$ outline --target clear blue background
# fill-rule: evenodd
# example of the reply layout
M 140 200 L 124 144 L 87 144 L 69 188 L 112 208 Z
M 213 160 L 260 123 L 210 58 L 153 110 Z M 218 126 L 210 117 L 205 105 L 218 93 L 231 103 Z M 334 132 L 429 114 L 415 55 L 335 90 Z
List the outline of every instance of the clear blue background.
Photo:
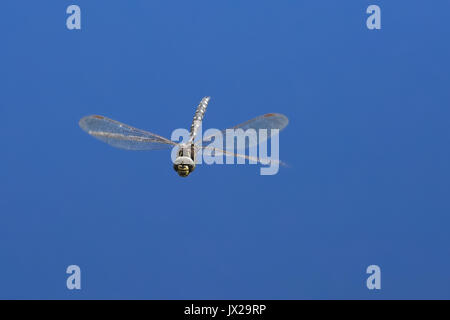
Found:
M 0 6 L 0 298 L 115 299 L 345 299 L 450 298 L 449 202 L 450 32 L 448 1 L 248 1 L 135 1 L 31 1 L 3 0 Z M 133 152 L 115 149 L 88 136 L 76 124 L 83 115 L 100 114 L 168 137 L 174 129 L 189 126 L 198 101 L 205 95 L 213 96 L 204 121 L 205 128 L 225 128 L 267 112 L 286 113 L 291 123 L 280 135 L 280 157 L 291 165 L 274 176 L 260 176 L 258 165 L 200 166 L 188 179 L 182 179 L 172 170 L 169 151 Z M 382 267 L 382 290 L 370 292 L 366 287 L 366 267 L 374 263 Z M 66 9 L 72 3 L 82 7 L 82 31 L 66 30 Z M 82 271 L 82 291 L 71 291 L 66 289 L 66 266 L 78 264 Z M 382 10 L 382 30 L 372 32 L 366 28 L 367 5 L 378 4 Z

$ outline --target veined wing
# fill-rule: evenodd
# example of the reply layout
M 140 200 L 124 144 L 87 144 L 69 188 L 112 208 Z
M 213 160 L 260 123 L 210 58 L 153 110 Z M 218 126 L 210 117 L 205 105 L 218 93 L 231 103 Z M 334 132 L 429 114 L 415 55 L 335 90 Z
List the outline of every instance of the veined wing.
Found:
M 269 113 L 257 117 L 235 126 L 230 129 L 243 129 L 244 131 L 248 129 L 253 129 L 257 131 L 260 129 L 267 129 L 267 140 L 275 134 L 275 133 L 272 129 L 282 130 L 288 125 L 289 121 L 285 115 L 276 113 Z M 202 141 L 198 142 L 199 145 L 208 144 L 213 136 L 204 137 Z M 220 132 L 225 135 L 227 129 L 225 129 Z M 247 147 L 251 146 L 252 144 L 247 143 L 246 146 Z M 264 141 L 258 139 L 258 144 Z
M 79 122 L 80 127 L 85 131 L 96 138 L 113 146 L 118 148 L 130 150 L 149 150 L 166 149 L 177 145 L 177 143 L 155 134 L 143 130 L 137 129 L 114 120 L 98 115 L 90 115 L 82 118 Z
M 255 157 L 243 154 L 230 152 L 222 149 L 208 146 L 202 146 L 201 148 L 204 150 L 209 150 L 214 151 L 216 155 L 221 155 L 232 156 L 237 158 L 241 158 L 261 163 L 262 164 L 268 164 L 272 162 L 288 167 L 289 166 L 285 163 L 279 160 L 270 159 L 258 157 Z

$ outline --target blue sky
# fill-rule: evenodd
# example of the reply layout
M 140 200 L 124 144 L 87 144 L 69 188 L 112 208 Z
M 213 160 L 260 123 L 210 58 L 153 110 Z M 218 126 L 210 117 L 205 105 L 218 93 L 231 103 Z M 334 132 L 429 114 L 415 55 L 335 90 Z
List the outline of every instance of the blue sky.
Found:
M 439 0 L 429 4 L 422 1 L 116 1 L 2 1 L 0 17 L 0 115 L 1 119 L 0 214 L 0 299 L 387 299 L 450 298 L 449 199 L 449 157 L 450 48 L 449 1 Z M 88 136 L 76 124 L 84 115 L 99 114 L 169 137 L 174 128 L 189 127 L 196 105 L 205 94 L 212 97 L 203 124 L 209 128 L 225 128 L 270 111 L 288 115 L 291 124 L 280 134 L 280 158 L 291 165 L 274 176 L 260 176 L 258 165 L 200 165 L 188 179 L 182 179 L 172 170 L 169 151 L 131 152 L 115 149 Z M 67 31 L 65 10 L 72 3 L 82 7 L 82 30 Z M 66 287 L 66 267 L 72 264 L 81 266 L 82 290 L 70 292 Z M 382 30 L 366 29 L 366 7 L 372 3 L 382 7 Z M 381 291 L 367 290 L 365 268 L 372 264 L 381 266 Z

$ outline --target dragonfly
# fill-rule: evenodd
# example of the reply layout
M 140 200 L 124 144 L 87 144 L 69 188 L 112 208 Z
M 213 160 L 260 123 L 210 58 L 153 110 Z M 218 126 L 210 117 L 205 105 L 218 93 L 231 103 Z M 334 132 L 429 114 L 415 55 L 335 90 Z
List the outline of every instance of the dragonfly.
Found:
M 218 154 L 251 160 L 258 162 L 269 162 L 265 159 L 244 154 L 232 152 L 218 148 L 205 145 L 205 142 L 210 141 L 211 137 L 203 137 L 203 139 L 196 139 L 204 117 L 210 98 L 208 95 L 201 100 L 196 109 L 189 133 L 190 133 L 188 141 L 179 143 L 153 133 L 136 128 L 100 115 L 92 115 L 84 117 L 79 121 L 79 126 L 86 132 L 92 136 L 114 147 L 129 150 L 154 150 L 167 149 L 178 147 L 177 156 L 173 163 L 173 169 L 182 177 L 186 177 L 193 172 L 196 166 L 198 151 L 203 149 Z M 285 115 L 277 113 L 269 113 L 257 117 L 235 126 L 229 129 L 253 129 L 257 130 L 262 129 L 276 129 L 281 130 L 287 126 L 289 121 Z M 227 129 L 221 131 L 225 133 Z

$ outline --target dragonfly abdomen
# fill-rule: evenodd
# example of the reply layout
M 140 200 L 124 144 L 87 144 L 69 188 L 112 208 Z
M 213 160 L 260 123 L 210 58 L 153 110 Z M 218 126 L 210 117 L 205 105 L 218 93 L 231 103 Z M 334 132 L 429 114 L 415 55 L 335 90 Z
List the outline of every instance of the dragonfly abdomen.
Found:
M 197 108 L 191 125 L 190 132 L 190 142 L 193 142 L 197 134 L 199 128 L 203 119 L 205 113 L 210 99 L 209 95 L 208 97 L 204 97 L 199 104 Z

